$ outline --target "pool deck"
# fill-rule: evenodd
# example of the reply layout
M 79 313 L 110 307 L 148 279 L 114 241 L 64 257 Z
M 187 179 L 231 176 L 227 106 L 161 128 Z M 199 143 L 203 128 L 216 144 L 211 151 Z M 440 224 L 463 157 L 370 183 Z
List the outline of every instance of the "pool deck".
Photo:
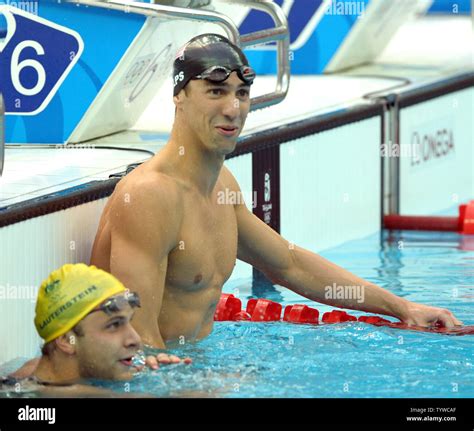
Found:
M 311 117 L 322 116 L 357 106 L 363 106 L 372 103 L 367 97 L 376 94 L 383 94 L 390 91 L 415 88 L 462 73 L 474 71 L 473 30 L 470 17 L 449 17 L 429 16 L 407 24 L 400 29 L 376 63 L 335 75 L 307 76 L 292 76 L 289 93 L 283 102 L 275 106 L 250 113 L 242 137 Z M 171 99 L 171 81 L 161 89 L 137 123 L 134 130 L 79 144 L 79 148 L 37 145 L 20 146 L 10 145 L 6 148 L 4 173 L 0 180 L 0 208 L 2 208 L 92 181 L 107 179 L 109 175 L 124 171 L 129 164 L 143 162 L 152 155 L 135 150 L 144 149 L 156 154 L 166 142 L 173 121 L 174 109 Z M 263 94 L 273 88 L 275 78 L 266 76 L 257 78 L 253 90 L 253 95 Z M 100 149 L 101 146 L 121 149 Z

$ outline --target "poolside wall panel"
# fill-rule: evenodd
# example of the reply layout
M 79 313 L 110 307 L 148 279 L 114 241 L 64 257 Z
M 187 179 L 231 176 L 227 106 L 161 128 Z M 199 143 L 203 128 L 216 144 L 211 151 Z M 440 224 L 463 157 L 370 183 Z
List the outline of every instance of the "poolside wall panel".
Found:
M 254 198 L 252 180 L 252 153 L 248 153 L 243 155 L 231 158 L 226 160 L 225 164 L 235 177 L 240 186 L 245 203 L 251 212 Z M 247 279 L 252 277 L 252 266 L 243 261 L 237 260 L 235 267 L 229 281 L 234 281 L 240 279 Z
M 400 109 L 400 213 L 406 215 L 430 215 L 444 210 L 474 198 L 474 88 L 471 87 Z M 421 149 L 416 153 L 415 149 L 420 145 Z
M 58 268 L 66 263 L 89 262 L 92 247 L 100 216 L 107 200 L 106 198 L 81 205 L 6 226 L 0 229 L 0 311 L 2 330 L 2 347 L 0 351 L 0 363 L 19 357 L 32 357 L 38 354 L 41 343 L 33 324 L 36 297 L 39 286 L 52 270 Z
M 280 146 L 281 204 L 281 233 L 288 241 L 316 252 L 335 246 L 348 240 L 372 234 L 380 229 L 381 193 L 381 171 L 380 154 L 381 132 L 381 117 L 377 116 L 286 143 Z

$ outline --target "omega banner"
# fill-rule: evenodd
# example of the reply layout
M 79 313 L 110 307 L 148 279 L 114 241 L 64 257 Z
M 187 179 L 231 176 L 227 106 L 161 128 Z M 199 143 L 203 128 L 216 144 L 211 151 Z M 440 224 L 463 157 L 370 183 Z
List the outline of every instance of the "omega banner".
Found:
M 474 198 L 473 106 L 474 96 L 474 88 L 471 87 L 415 105 L 400 109 L 400 214 L 420 215 L 437 213 Z

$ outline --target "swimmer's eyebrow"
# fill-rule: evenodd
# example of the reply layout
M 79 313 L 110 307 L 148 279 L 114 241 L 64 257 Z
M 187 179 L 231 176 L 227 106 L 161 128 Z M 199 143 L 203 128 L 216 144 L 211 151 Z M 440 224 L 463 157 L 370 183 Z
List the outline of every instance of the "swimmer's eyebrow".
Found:
M 203 80 L 205 83 L 207 87 L 214 87 L 225 88 L 227 89 L 231 86 L 226 82 L 222 82 L 218 83 L 207 80 Z M 238 89 L 244 88 L 246 89 L 250 89 L 250 87 L 248 84 L 242 83 L 238 85 Z
M 113 322 L 118 320 L 121 324 L 122 323 L 127 320 L 127 317 L 122 314 L 118 314 L 122 312 L 118 310 L 117 314 L 113 315 L 106 321 L 105 325 L 107 325 Z M 135 311 L 133 311 L 131 315 L 129 320 L 131 321 L 133 318 L 135 314 Z
M 118 321 L 122 322 L 126 320 L 126 317 L 122 315 L 118 314 L 113 316 L 112 316 L 107 320 L 105 324 L 108 325 L 108 324 L 118 320 Z

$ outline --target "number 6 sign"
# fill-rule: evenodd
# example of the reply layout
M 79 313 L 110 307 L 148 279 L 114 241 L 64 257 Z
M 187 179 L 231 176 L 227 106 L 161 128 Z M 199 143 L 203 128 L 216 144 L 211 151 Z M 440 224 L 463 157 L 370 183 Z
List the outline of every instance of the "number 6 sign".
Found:
M 7 25 L 6 38 L 0 40 L 0 91 L 3 95 L 6 114 L 25 115 L 35 115 L 44 110 L 78 60 L 83 50 L 83 41 L 77 32 L 16 8 L 6 5 L 0 6 L 0 14 L 4 15 Z

